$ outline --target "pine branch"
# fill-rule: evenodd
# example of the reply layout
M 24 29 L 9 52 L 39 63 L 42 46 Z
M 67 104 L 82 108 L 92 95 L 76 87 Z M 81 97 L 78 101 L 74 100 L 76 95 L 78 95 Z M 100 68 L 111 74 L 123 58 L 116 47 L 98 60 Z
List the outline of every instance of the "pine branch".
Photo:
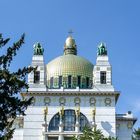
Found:
M 24 45 L 24 41 L 25 35 L 24 33 L 19 40 L 20 41 L 18 41 L 15 43 L 13 43 L 13 46 L 8 48 L 7 51 L 6 55 L 2 55 L 0 58 L 0 64 L 4 69 L 10 66 L 11 61 L 13 60 L 13 55 L 14 57 L 21 46 L 23 43 Z
M 0 49 L 3 45 L 4 46 L 9 42 L 10 38 L 4 39 L 3 38 L 1 33 L 0 36 Z
M 0 57 L 0 139 L 7 140 L 11 139 L 13 134 L 14 130 L 12 127 L 13 124 L 15 119 L 16 119 L 17 115 L 25 115 L 25 111 L 32 101 L 32 98 L 24 100 L 19 99 L 17 95 L 23 90 L 26 89 L 28 89 L 28 84 L 27 84 L 25 79 L 27 74 L 36 69 L 36 68 L 29 67 L 25 67 L 22 69 L 18 69 L 17 72 L 11 72 L 9 71 L 9 67 L 13 58 L 17 53 L 21 46 L 24 42 L 24 35 L 25 37 L 24 33 L 21 37 L 21 39 L 15 43 L 13 43 L 13 46 L 8 48 L 7 51 L 7 53 L 1 56 Z M 0 36 L 0 48 L 8 43 L 9 39 L 4 40 L 2 37 L 1 33 Z

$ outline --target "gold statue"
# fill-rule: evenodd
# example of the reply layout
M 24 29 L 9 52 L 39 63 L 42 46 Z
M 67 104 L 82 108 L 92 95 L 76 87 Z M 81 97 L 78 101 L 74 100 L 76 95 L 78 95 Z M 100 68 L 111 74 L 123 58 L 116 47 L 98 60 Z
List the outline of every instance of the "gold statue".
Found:
M 77 118 L 80 114 L 80 106 L 79 106 L 77 107 L 76 107 L 75 111 Z
M 63 105 L 60 109 L 59 114 L 61 117 L 64 115 L 64 107 Z
M 95 105 L 93 110 L 92 111 L 94 117 L 96 114 L 96 108 Z
M 44 121 L 47 122 L 48 109 L 47 105 L 46 108 L 44 110 Z

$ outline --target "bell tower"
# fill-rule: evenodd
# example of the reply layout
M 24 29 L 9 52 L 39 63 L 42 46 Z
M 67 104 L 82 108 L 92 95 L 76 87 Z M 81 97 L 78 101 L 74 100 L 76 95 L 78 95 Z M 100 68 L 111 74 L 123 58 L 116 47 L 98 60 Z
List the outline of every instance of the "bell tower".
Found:
M 38 43 L 35 43 L 33 47 L 34 47 L 34 54 L 33 54 L 31 66 L 36 68 L 36 70 L 35 71 L 30 73 L 28 76 L 29 91 L 46 91 L 46 73 L 44 59 L 43 55 L 44 51 L 44 50 L 41 45 L 41 44 L 37 42 Z
M 109 62 L 109 57 L 108 59 L 107 51 L 106 47 L 104 43 L 100 43 L 98 47 L 97 54 L 96 65 L 94 66 L 93 75 L 93 84 L 95 87 L 96 89 L 96 86 L 99 90 L 104 89 L 104 87 L 108 90 L 112 90 L 114 89 L 112 85 L 112 68 Z

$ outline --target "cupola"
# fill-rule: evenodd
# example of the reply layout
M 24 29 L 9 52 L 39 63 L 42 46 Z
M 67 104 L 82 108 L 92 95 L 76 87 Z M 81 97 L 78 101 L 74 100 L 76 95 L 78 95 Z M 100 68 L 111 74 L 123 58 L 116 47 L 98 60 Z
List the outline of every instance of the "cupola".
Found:
M 65 42 L 64 47 L 64 55 L 70 54 L 77 55 L 77 49 L 75 41 L 71 35 L 69 36 L 68 36 Z

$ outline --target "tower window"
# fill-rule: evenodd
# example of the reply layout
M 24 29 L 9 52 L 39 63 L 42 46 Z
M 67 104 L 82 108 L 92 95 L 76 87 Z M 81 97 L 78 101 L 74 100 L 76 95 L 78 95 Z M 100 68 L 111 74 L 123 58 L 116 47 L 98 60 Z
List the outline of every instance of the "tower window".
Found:
M 89 85 L 89 77 L 86 77 L 86 86 L 88 89 Z
M 59 87 L 63 86 L 62 85 L 62 76 L 59 76 Z
M 71 79 L 72 79 L 70 74 L 68 77 L 68 88 L 71 88 Z
M 106 72 L 105 71 L 101 71 L 100 74 L 100 83 L 102 84 L 106 84 Z
M 78 88 L 79 87 L 81 87 L 81 76 L 76 77 L 78 78 L 77 81 Z
M 34 74 L 34 83 L 39 83 L 40 81 L 40 71 L 35 71 Z
M 50 79 L 50 88 L 53 88 L 53 82 L 54 80 L 52 76 Z

